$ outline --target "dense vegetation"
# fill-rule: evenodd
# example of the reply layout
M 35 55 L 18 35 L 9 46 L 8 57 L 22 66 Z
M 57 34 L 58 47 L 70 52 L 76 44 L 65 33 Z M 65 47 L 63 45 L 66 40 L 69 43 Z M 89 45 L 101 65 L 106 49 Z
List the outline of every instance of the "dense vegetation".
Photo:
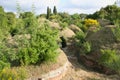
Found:
M 101 10 L 99 11 L 98 11 L 93 14 L 86 16 L 89 18 L 97 19 L 101 19 L 104 20 L 104 19 L 108 20 L 112 23 L 118 26 L 119 26 L 120 19 L 119 21 L 120 13 L 120 7 L 119 7 L 115 4 L 113 5 L 108 5 L 107 7 L 99 9 Z
M 15 80 L 19 79 L 20 80 L 24 80 L 25 76 L 20 73 L 26 73 L 21 69 L 19 70 L 23 72 L 16 71 L 18 72 L 14 72 L 14 71 L 9 69 L 9 68 L 17 66 L 37 65 L 43 63 L 41 62 L 50 61 L 55 61 L 55 59 L 58 55 L 57 51 L 55 51 L 59 48 L 58 43 L 59 36 L 58 32 L 68 27 L 68 29 L 70 25 L 75 25 L 82 31 L 76 32 L 75 38 L 76 42 L 75 42 L 80 51 L 79 54 L 90 55 L 94 50 L 98 50 L 94 46 L 94 42 L 87 40 L 87 36 L 99 32 L 99 30 L 102 30 L 104 26 L 102 26 L 99 20 L 106 20 L 110 21 L 110 24 L 114 24 L 118 27 L 111 29 L 113 33 L 115 40 L 116 43 L 120 41 L 120 23 L 119 25 L 120 19 L 119 21 L 120 13 L 120 8 L 115 5 L 109 5 L 108 7 L 102 8 L 98 11 L 93 14 L 88 14 L 90 15 L 84 14 L 74 14 L 70 15 L 67 13 L 62 13 L 58 12 L 56 6 L 54 6 L 53 11 L 53 13 L 49 7 L 47 7 L 47 14 L 40 14 L 40 15 L 36 17 L 33 12 L 24 12 L 20 13 L 19 7 L 18 5 L 18 10 L 19 14 L 17 19 L 16 16 L 13 12 L 5 12 L 3 8 L 1 6 L 0 9 L 0 58 L 0 80 Z M 99 53 L 101 56 L 97 61 L 101 64 L 115 70 L 120 71 L 120 62 L 119 49 L 118 51 L 113 48 L 109 48 L 105 49 L 101 48 L 99 49 Z M 58 29 L 51 28 L 51 26 L 46 21 L 42 23 L 38 22 L 40 18 L 45 18 L 49 21 L 58 23 L 61 28 L 60 30 Z M 8 74 L 6 70 L 7 70 L 12 74 Z M 7 74 L 7 75 L 6 79 L 4 76 Z M 22 77 L 17 77 L 17 76 L 21 76 Z M 88 33 L 91 32 L 91 34 Z
M 24 66 L 34 64 L 34 65 L 39 64 L 39 66 L 42 62 L 49 61 L 55 61 L 56 56 L 57 58 L 58 52 L 56 51 L 58 48 L 58 43 L 57 45 L 58 35 L 58 30 L 52 29 L 47 23 L 43 23 L 43 24 L 38 23 L 38 20 L 35 15 L 31 12 L 26 12 L 20 13 L 19 18 L 16 18 L 16 16 L 14 13 L 10 12 L 4 12 L 4 10 L 1 6 L 0 8 L 0 17 L 1 15 L 0 24 L 0 46 L 0 72 L 1 70 L 0 76 L 0 80 L 24 80 L 22 76 L 17 77 L 18 75 L 22 75 L 24 73 L 17 71 L 19 72 L 14 72 L 14 70 L 12 74 L 10 74 L 9 74 L 5 71 L 7 71 L 7 69 L 10 73 L 13 71 L 11 70 L 9 70 L 8 69 L 8 68 L 16 66 Z M 6 73 L 7 75 L 5 78 Z
M 100 24 L 98 28 L 100 28 L 96 30 L 96 28 L 88 29 L 87 28 L 87 33 L 81 32 L 77 33 L 76 36 L 76 38 L 80 41 L 77 41 L 77 46 L 81 47 L 80 48 L 80 55 L 84 55 L 89 56 L 89 55 L 93 56 L 93 61 L 97 56 L 97 61 L 96 59 L 95 61 L 102 65 L 106 66 L 106 67 L 116 71 L 116 72 L 120 73 L 120 60 L 119 62 L 120 57 L 119 46 L 114 44 L 119 44 L 120 33 L 119 29 L 120 30 L 119 18 L 120 14 L 120 7 L 119 7 L 114 4 L 115 5 L 108 5 L 107 7 L 99 9 L 101 10 L 99 11 L 98 11 L 93 14 L 87 15 L 87 17 L 88 19 L 85 19 L 84 23 L 86 23 L 83 25 L 89 27 L 91 24 L 91 27 L 98 26 L 98 24 Z M 103 21 L 107 21 L 110 22 L 104 25 L 101 25 L 105 22 Z M 107 25 L 112 25 L 112 27 L 104 27 Z M 94 20 L 95 19 L 97 20 L 101 23 L 99 23 L 95 21 Z M 116 27 L 113 26 L 115 25 Z M 90 17 L 91 19 L 89 19 Z M 92 18 L 93 20 L 91 20 Z M 96 56 L 94 56 L 95 54 Z

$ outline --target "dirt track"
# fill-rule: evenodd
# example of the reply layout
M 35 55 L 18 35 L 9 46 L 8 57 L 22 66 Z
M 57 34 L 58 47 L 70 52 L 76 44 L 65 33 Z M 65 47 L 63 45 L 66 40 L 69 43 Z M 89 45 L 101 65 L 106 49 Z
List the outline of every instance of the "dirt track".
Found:
M 72 51 L 68 51 L 70 50 L 66 48 L 62 50 L 66 53 L 66 54 L 70 63 L 69 62 L 70 67 L 69 67 L 67 72 L 66 73 L 65 77 L 62 78 L 62 80 L 120 80 L 120 77 L 117 75 L 108 75 L 110 76 L 102 74 L 101 74 L 97 72 L 90 70 L 86 68 L 81 64 L 78 63 L 77 58 L 74 56 L 75 55 L 70 52 Z

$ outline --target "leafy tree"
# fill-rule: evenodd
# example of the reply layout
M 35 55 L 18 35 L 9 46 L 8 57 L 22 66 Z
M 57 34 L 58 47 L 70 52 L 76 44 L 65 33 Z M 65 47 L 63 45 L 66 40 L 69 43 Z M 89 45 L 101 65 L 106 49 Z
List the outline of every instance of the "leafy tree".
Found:
M 81 24 L 82 21 L 80 15 L 76 13 L 76 14 L 71 15 L 71 19 L 70 17 L 71 21 L 71 24 L 73 24 L 81 28 L 82 26 L 82 22 Z
M 118 26 L 119 26 L 120 19 L 119 21 L 120 13 L 120 7 L 118 7 L 118 6 L 114 4 L 115 5 L 109 5 L 104 8 L 101 8 L 100 11 L 98 11 L 91 15 L 91 14 L 87 16 L 87 18 L 98 19 L 108 19 L 109 20 Z
M 27 30 L 31 32 L 33 27 L 37 27 L 38 22 L 37 19 L 32 12 L 23 12 L 25 13 L 21 13 L 20 17 L 24 22 L 24 28 L 30 29 L 29 30 Z
M 11 12 L 7 12 L 6 14 L 7 18 L 7 25 L 10 29 L 10 33 L 11 31 L 15 26 L 16 24 L 16 18 L 15 14 Z
M 101 9 L 99 15 L 101 19 L 104 19 L 106 15 L 106 11 L 102 8 Z

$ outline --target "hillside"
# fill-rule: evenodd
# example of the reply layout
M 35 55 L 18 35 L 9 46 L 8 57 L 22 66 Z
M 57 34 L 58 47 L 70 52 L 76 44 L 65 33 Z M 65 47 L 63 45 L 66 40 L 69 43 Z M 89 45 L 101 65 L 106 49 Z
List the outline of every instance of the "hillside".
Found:
M 119 21 L 118 17 L 120 16 L 118 13 L 119 13 L 120 8 L 115 5 L 110 5 L 104 8 L 101 8 L 101 10 L 92 14 L 71 14 L 64 12 L 57 12 L 56 6 L 54 6 L 52 14 L 50 7 L 47 7 L 47 13 L 45 14 L 35 15 L 34 12 L 23 12 L 17 13 L 17 15 L 12 12 L 5 12 L 4 7 L 0 6 L 0 58 L 0 80 L 39 80 L 43 79 L 48 80 L 119 80 L 120 78 L 120 32 Z M 118 11 L 116 14 L 115 11 Z

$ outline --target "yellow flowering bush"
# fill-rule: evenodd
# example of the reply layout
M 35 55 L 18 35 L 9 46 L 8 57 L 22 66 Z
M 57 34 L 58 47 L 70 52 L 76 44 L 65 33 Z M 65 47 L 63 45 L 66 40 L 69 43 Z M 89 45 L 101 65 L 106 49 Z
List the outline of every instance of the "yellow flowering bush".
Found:
M 100 23 L 96 20 L 92 19 L 85 19 L 85 26 L 87 27 L 96 26 L 96 28 L 99 24 Z

